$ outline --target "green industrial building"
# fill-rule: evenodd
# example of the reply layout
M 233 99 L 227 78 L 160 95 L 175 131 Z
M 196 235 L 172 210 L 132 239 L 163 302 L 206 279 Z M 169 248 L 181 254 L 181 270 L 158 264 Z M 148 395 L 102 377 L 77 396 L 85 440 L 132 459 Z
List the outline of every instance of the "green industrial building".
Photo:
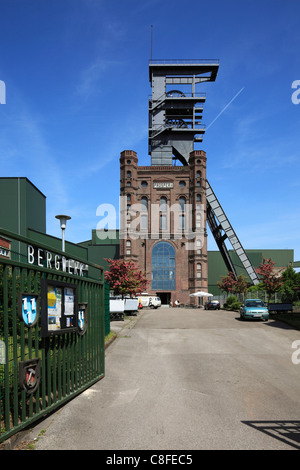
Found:
M 274 267 L 280 272 L 285 270 L 289 266 L 294 266 L 294 250 L 290 249 L 267 249 L 255 250 L 245 250 L 254 268 L 256 268 L 262 263 L 264 258 L 269 259 L 271 258 L 275 265 Z M 221 280 L 221 276 L 226 276 L 228 273 L 222 257 L 219 251 L 208 251 L 208 286 L 209 292 L 215 295 L 221 294 L 217 284 Z M 229 250 L 229 254 L 236 270 L 237 275 L 243 274 L 246 278 L 248 277 L 244 269 L 241 265 L 239 258 L 234 250 Z
M 54 253 L 61 251 L 62 245 L 61 239 L 50 235 L 46 233 L 46 197 L 30 180 L 25 177 L 0 177 L 0 199 L 2 202 L 0 206 L 0 228 L 17 235 L 20 240 L 9 239 L 9 234 L 4 238 L 10 242 L 9 256 L 13 260 L 27 262 L 28 258 L 28 239 L 34 247 L 46 246 L 52 249 Z M 100 264 L 94 256 L 94 250 L 82 245 L 66 241 L 65 250 L 68 256 L 80 259 L 84 263 Z M 0 249 L 4 244 L 3 235 L 0 239 Z M 93 268 L 89 266 L 89 275 L 92 276 Z M 21 240 L 24 236 L 24 242 Z
M 32 240 L 33 245 L 47 245 L 57 251 L 61 251 L 61 239 L 47 234 L 46 229 L 46 196 L 25 177 L 14 177 L 10 178 L 0 177 L 0 199 L 6 203 L 0 205 L 0 228 Z M 119 259 L 119 234 L 118 230 L 108 233 L 102 232 L 99 238 L 97 234 L 97 230 L 93 229 L 91 233 L 91 239 L 77 244 L 66 241 L 66 252 L 70 255 L 88 262 L 108 268 L 107 258 Z M 275 263 L 276 269 L 283 270 L 289 266 L 298 267 L 299 263 L 294 261 L 294 249 L 261 249 L 253 250 L 245 250 L 254 268 L 257 268 L 264 258 L 271 258 Z M 221 293 L 217 284 L 221 277 L 229 274 L 219 251 L 208 251 L 208 291 L 216 296 Z M 27 259 L 27 243 L 11 240 L 11 257 L 21 261 Z M 234 250 L 229 250 L 230 257 L 237 273 L 247 275 L 237 255 Z M 3 244 L 0 237 L 0 249 Z

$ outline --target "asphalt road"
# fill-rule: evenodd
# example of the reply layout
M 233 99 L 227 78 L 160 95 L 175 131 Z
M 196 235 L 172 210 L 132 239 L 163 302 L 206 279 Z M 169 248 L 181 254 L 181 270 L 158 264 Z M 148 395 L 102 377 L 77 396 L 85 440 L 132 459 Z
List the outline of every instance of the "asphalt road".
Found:
M 160 308 L 156 310 L 145 310 L 133 328 L 120 331 L 119 336 L 106 350 L 106 377 L 33 428 L 29 439 L 37 438 L 34 445 L 37 450 L 63 449 L 124 450 L 263 449 L 300 449 L 300 364 L 293 364 L 292 354 L 297 352 L 292 346 L 293 342 L 300 339 L 300 332 L 273 320 L 267 322 L 255 321 L 240 321 L 236 312 Z M 38 434 L 43 429 L 43 437 L 38 438 Z

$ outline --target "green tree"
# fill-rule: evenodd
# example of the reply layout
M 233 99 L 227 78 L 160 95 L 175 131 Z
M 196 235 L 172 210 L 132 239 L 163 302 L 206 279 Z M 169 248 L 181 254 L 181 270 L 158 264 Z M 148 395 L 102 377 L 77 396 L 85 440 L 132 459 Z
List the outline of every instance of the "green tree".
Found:
M 263 263 L 261 263 L 257 269 L 257 272 L 261 279 L 263 287 L 269 297 L 267 301 L 269 305 L 271 295 L 277 292 L 281 289 L 283 283 L 282 276 L 278 275 L 274 270 L 275 263 L 270 259 L 272 258 L 268 259 L 263 258 Z
M 282 295 L 282 300 L 285 302 L 294 302 L 300 299 L 300 273 L 295 272 L 295 271 L 292 267 L 288 267 L 283 273 L 282 276 L 283 284 L 281 289 Z

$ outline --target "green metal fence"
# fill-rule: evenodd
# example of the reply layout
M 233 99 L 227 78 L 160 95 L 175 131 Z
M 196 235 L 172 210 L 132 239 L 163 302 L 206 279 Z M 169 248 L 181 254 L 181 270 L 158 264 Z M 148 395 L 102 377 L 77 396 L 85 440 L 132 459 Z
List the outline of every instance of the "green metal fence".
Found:
M 104 316 L 104 280 L 102 268 L 83 260 L 74 258 L 70 261 L 67 254 L 56 250 L 52 258 L 57 264 L 51 264 L 50 254 L 52 249 L 45 245 L 34 247 L 38 255 L 33 261 L 31 240 L 0 229 L 0 236 L 19 242 L 19 246 L 28 247 L 28 258 L 23 254 L 11 252 L 10 258 L 0 258 L 0 414 L 1 424 L 0 443 L 6 439 L 64 403 L 93 384 L 104 376 L 104 339 L 105 333 Z M 46 283 L 61 286 L 66 285 L 63 300 L 57 295 L 55 309 L 60 301 L 65 313 L 65 323 L 63 328 L 56 330 L 56 325 L 51 324 L 49 310 L 54 305 L 50 303 L 49 289 L 45 292 Z M 23 315 L 25 302 L 32 297 L 36 301 L 36 322 L 31 322 Z M 43 321 L 49 328 L 48 334 L 43 333 L 42 327 Z M 69 263 L 68 269 L 63 265 L 63 261 Z M 72 296 L 66 298 L 66 292 L 71 292 Z

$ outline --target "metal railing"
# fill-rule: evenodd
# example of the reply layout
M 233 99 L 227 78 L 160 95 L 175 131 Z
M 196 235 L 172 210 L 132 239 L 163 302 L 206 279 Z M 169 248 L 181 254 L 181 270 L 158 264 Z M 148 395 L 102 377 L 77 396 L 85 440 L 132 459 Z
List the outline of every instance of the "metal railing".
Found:
M 154 65 L 167 64 L 180 64 L 185 65 L 185 64 L 189 65 L 192 64 L 203 65 L 207 64 L 211 65 L 215 64 L 219 64 L 219 59 L 151 59 L 150 58 L 149 63 Z

